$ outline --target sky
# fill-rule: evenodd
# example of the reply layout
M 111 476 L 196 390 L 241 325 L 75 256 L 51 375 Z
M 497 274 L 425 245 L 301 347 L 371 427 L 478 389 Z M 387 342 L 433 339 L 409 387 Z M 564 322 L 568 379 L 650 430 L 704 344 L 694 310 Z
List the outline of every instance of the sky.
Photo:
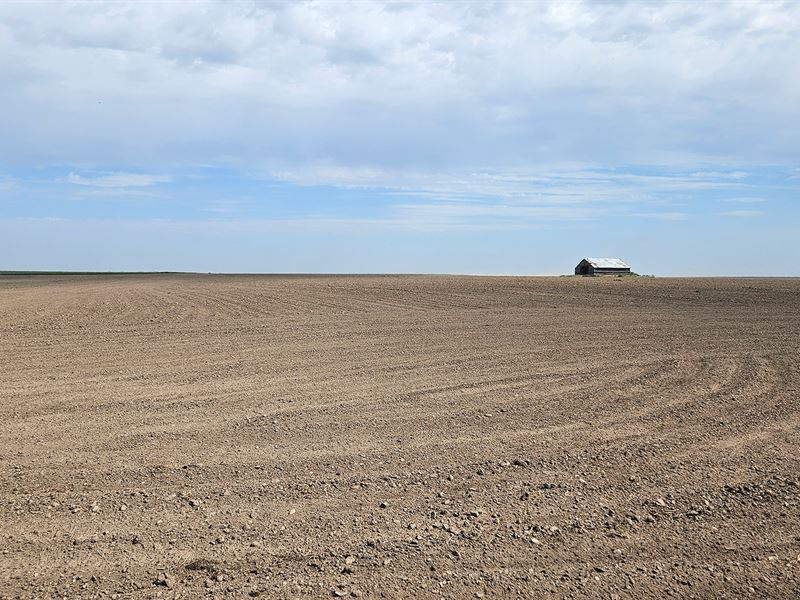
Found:
M 225 272 L 568 274 L 583 256 L 623 257 L 638 273 L 665 275 L 800 275 L 800 2 L 442 2 L 172 2 L 7 2 L 0 3 L 0 270 L 153 270 Z

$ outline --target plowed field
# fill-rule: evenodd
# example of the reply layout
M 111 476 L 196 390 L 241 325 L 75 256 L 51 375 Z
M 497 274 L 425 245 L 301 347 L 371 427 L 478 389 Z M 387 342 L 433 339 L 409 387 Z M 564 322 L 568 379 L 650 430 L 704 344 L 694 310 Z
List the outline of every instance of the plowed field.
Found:
M 183 597 L 545 598 L 800 597 L 800 280 L 416 277 L 163 276 L 0 276 L 0 598 Z

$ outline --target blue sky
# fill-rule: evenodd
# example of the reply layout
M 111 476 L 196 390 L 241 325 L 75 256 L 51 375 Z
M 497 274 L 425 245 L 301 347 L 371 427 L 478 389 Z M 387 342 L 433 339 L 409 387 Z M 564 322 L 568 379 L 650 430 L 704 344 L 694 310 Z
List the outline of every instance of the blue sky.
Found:
M 171 270 L 243 272 L 421 272 L 548 274 L 569 272 L 582 256 L 620 256 L 640 272 L 664 275 L 800 275 L 800 4 L 794 3 L 343 3 L 6 3 L 0 10 L 0 269 Z

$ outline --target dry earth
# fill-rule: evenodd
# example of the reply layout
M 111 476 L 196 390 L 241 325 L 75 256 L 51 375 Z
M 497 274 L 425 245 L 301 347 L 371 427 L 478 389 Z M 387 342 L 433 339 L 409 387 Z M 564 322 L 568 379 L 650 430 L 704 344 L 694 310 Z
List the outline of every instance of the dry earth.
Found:
M 0 598 L 182 597 L 547 598 L 800 598 L 800 280 L 192 276 L 164 276 L 45 276 L 0 278 Z

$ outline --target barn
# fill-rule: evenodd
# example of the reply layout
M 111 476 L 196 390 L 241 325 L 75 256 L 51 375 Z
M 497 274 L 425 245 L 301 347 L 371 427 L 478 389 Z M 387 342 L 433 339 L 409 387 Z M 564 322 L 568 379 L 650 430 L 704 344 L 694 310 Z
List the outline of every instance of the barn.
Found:
M 620 259 L 614 258 L 584 258 L 575 268 L 575 275 L 619 275 L 630 274 L 631 270 L 630 266 Z

